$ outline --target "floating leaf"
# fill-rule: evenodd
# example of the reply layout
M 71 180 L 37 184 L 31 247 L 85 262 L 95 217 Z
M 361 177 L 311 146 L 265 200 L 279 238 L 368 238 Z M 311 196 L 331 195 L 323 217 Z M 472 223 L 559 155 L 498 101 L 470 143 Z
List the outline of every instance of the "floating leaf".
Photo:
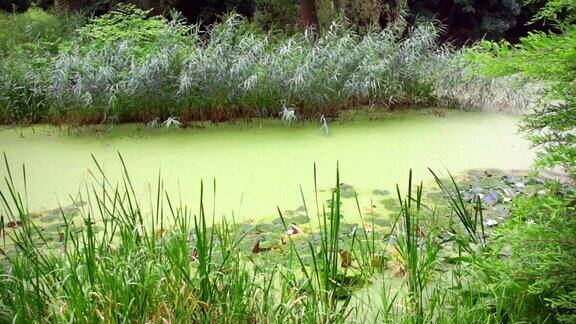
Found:
M 384 208 L 390 211 L 398 211 L 400 208 L 400 206 L 397 200 L 398 199 L 388 198 L 390 199 L 385 199 L 380 202 L 384 205 Z
M 521 189 L 525 187 L 526 186 L 525 183 L 521 182 L 516 182 L 514 185 L 516 188 Z
M 516 177 L 512 175 L 506 175 L 501 179 L 503 180 L 507 183 L 509 184 L 513 184 L 519 182 L 519 179 Z
M 499 193 L 494 190 L 489 190 L 484 194 L 483 199 L 483 200 L 486 204 L 491 205 L 495 205 L 499 200 Z
M 308 216 L 304 215 L 299 215 L 291 219 L 292 222 L 298 224 L 305 224 L 310 222 L 310 218 Z
M 352 264 L 353 258 L 351 253 L 345 250 L 342 250 L 338 253 L 340 254 L 341 262 L 341 267 L 343 268 L 347 268 L 352 266 Z
M 340 196 L 343 198 L 350 198 L 355 197 L 355 192 L 354 187 L 350 185 L 345 183 L 341 183 L 340 186 Z
M 289 235 L 296 235 L 300 233 L 301 233 L 301 229 L 296 226 L 295 224 L 291 224 L 287 231 L 285 232 Z
M 384 227 L 384 226 L 388 226 L 392 223 L 391 222 L 388 218 L 378 218 L 373 220 L 373 223 L 376 225 Z
M 380 196 L 385 196 L 390 194 L 391 193 L 387 190 L 380 190 L 376 189 L 372 191 L 372 194 Z
M 252 249 L 252 253 L 260 253 L 260 241 L 257 241 L 255 245 L 254 245 Z

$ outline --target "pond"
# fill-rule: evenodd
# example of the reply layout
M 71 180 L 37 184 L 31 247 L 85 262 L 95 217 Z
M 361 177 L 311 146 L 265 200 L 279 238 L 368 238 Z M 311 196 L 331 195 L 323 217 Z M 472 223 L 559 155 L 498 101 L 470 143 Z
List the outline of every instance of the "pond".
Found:
M 144 202 L 155 195 L 154 187 L 161 172 L 165 187 L 172 198 L 192 207 L 198 206 L 200 180 L 204 179 L 207 206 L 213 206 L 212 183 L 216 180 L 216 215 L 234 214 L 237 220 L 263 220 L 277 217 L 276 206 L 283 210 L 294 210 L 302 205 L 301 186 L 309 207 L 314 205 L 314 163 L 322 202 L 329 198 L 329 189 L 335 186 L 336 163 L 339 163 L 341 181 L 358 193 L 361 207 L 370 207 L 387 196 L 394 199 L 395 183 L 406 184 L 409 168 L 413 169 L 417 179 L 428 181 L 432 178 L 427 168 L 455 173 L 470 169 L 525 169 L 531 166 L 533 156 L 528 143 L 517 131 L 518 117 L 492 113 L 450 111 L 441 116 L 421 110 L 392 115 L 380 120 L 361 120 L 330 123 L 330 135 L 323 134 L 315 124 L 305 123 L 288 126 L 269 121 L 231 124 L 194 128 L 148 131 L 137 125 L 116 126 L 104 135 L 97 135 L 92 130 L 73 134 L 48 126 L 0 129 L 0 150 L 5 151 L 15 174 L 20 178 L 20 165 L 25 162 L 28 181 L 28 206 L 33 210 L 69 205 L 78 192 L 86 189 L 86 183 L 93 183 L 89 170 L 96 170 L 91 154 L 100 162 L 110 179 L 119 181 L 122 168 L 118 155 L 119 151 L 127 165 L 136 193 Z M 349 210 L 355 209 L 355 202 L 350 198 Z

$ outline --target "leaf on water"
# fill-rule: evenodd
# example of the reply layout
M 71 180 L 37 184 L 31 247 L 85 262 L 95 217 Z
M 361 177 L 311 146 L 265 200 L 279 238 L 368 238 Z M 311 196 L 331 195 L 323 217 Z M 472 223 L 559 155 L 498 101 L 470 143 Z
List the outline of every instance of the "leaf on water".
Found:
M 517 183 L 519 180 L 518 178 L 512 175 L 506 175 L 502 177 L 502 181 L 503 179 L 506 183 L 511 184 Z
M 355 196 L 355 190 L 353 186 L 345 183 L 341 183 L 340 186 L 340 196 L 343 198 L 351 198 Z
M 499 200 L 499 193 L 494 190 L 489 190 L 484 194 L 483 199 L 483 200 L 486 204 L 491 205 L 495 205 Z
M 341 267 L 343 268 L 347 268 L 352 266 L 352 264 L 353 258 L 351 253 L 345 250 L 341 250 L 339 253 L 341 258 Z
M 295 224 L 291 224 L 289 228 L 286 232 L 289 235 L 296 235 L 300 233 L 301 233 L 301 229 L 296 226 Z
M 465 191 L 463 196 L 464 200 L 468 202 L 470 202 L 474 201 L 474 200 L 477 195 L 477 194 L 467 191 Z
M 385 196 L 390 194 L 391 193 L 387 190 L 380 190 L 376 189 L 372 191 L 372 194 L 380 196 Z
M 391 220 L 387 218 L 377 218 L 373 220 L 374 224 L 379 226 L 383 227 L 391 225 Z
M 44 223 L 50 223 L 54 221 L 57 221 L 61 219 L 61 215 L 54 213 L 48 213 L 48 214 L 39 218 L 40 221 Z
M 22 222 L 18 220 L 16 221 L 11 221 L 7 223 L 6 222 L 6 227 L 8 228 L 15 229 L 17 227 L 22 225 Z
M 310 222 L 310 218 L 308 216 L 304 215 L 298 215 L 292 219 L 292 223 L 293 222 L 297 224 L 305 224 Z
M 260 253 L 260 241 L 257 241 L 253 248 L 252 249 L 252 253 Z
M 388 198 L 381 201 L 381 202 L 384 206 L 384 208 L 390 211 L 394 211 L 393 212 L 400 210 L 400 206 L 397 200 L 397 199 L 392 198 Z
M 526 186 L 525 183 L 521 182 L 516 182 L 514 185 L 516 188 L 521 189 L 525 187 Z

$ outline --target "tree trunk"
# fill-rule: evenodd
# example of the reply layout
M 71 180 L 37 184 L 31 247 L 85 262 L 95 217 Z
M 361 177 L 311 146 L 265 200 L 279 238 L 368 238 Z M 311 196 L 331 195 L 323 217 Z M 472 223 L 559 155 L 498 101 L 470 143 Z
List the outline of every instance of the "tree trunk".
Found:
M 318 32 L 318 28 L 319 24 L 315 0 L 300 0 L 300 13 L 303 26 L 306 29 L 312 29 L 316 32 Z

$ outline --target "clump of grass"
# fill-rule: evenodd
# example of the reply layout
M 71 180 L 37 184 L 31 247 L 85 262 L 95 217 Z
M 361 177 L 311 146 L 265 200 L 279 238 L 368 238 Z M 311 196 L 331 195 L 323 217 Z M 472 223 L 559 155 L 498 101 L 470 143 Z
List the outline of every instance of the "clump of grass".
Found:
M 373 30 L 362 36 L 338 22 L 334 23 L 322 37 L 313 42 L 304 34 L 280 35 L 259 30 L 237 16 L 231 16 L 204 34 L 195 26 L 188 27 L 157 17 L 148 18 L 146 12 L 127 8 L 94 20 L 80 30 L 78 36 L 59 46 L 57 53 L 47 59 L 42 57 L 0 65 L 0 117 L 3 121 L 46 122 L 70 121 L 84 123 L 150 121 L 159 118 L 163 120 L 171 116 L 180 116 L 182 120 L 199 119 L 223 120 L 236 117 L 273 116 L 281 112 L 283 117 L 292 120 L 294 115 L 316 120 L 322 115 L 336 115 L 340 110 L 367 105 L 389 107 L 440 104 L 458 105 L 460 92 L 456 89 L 471 81 L 465 74 L 457 53 L 437 44 L 438 31 L 433 23 L 423 23 L 400 37 L 392 30 Z M 129 33 L 117 26 L 132 26 Z M 291 109 L 290 115 L 283 109 L 283 104 Z
M 218 320 L 233 322 L 278 320 L 283 321 L 342 322 L 348 315 L 352 291 L 348 286 L 364 284 L 347 275 L 349 265 L 342 263 L 340 236 L 339 187 L 334 190 L 331 212 L 322 214 L 322 247 L 319 251 L 309 242 L 314 261 L 311 265 L 305 262 L 288 235 L 290 248 L 285 257 L 298 259 L 300 271 L 278 266 L 263 268 L 256 263 L 249 262 L 239 247 L 246 234 L 234 232 L 235 226 L 224 219 L 219 224 L 206 210 L 203 200 L 205 193 L 202 183 L 198 212 L 194 214 L 187 207 L 175 204 L 163 190 L 163 181 L 158 179 L 156 198 L 150 210 L 145 211 L 136 197 L 124 162 L 121 156 L 124 178 L 117 184 L 112 184 L 97 161 L 92 176 L 95 183 L 81 197 L 87 204 L 75 202 L 81 216 L 73 220 L 62 212 L 61 224 L 55 236 L 37 225 L 25 206 L 25 196 L 18 193 L 11 170 L 6 159 L 5 191 L 0 191 L 5 219 L 20 222 L 18 226 L 7 233 L 9 241 L 14 243 L 14 248 L 3 252 L 0 282 L 2 311 L 5 316 L 16 321 L 40 320 L 129 321 L 167 321 L 183 318 L 204 322 Z M 354 249 L 354 239 L 348 249 Z
M 453 177 L 447 182 L 437 177 L 437 183 L 451 208 L 449 214 L 438 214 L 438 210 L 424 203 L 422 183 L 414 188 L 410 171 L 406 195 L 397 190 L 400 208 L 389 236 L 381 237 L 367 231 L 362 217 L 362 227 L 345 234 L 341 231 L 345 225 L 340 210 L 341 185 L 338 171 L 329 206 L 316 209 L 319 230 L 317 243 L 295 234 L 283 214 L 278 210 L 286 233 L 281 262 L 266 266 L 253 260 L 257 251 L 245 252 L 240 247 L 247 234 L 224 217 L 219 223 L 204 204 L 205 186 L 201 183 L 197 213 L 172 199 L 164 192 L 162 178 L 158 177 L 155 199 L 147 210 L 137 199 L 125 164 L 120 156 L 124 177 L 118 184 L 112 184 L 96 160 L 92 185 L 80 197 L 86 204 L 75 201 L 80 217 L 70 218 L 61 207 L 62 221 L 54 234 L 40 227 L 26 207 L 26 169 L 22 168 L 24 187 L 22 195 L 18 190 L 6 158 L 5 188 L 0 191 L 2 210 L 1 230 L 9 221 L 18 226 L 3 231 L 4 240 L 13 243 L 15 247 L 3 249 L 0 264 L 0 317 L 14 321 L 118 321 L 161 322 L 184 318 L 200 322 L 342 322 L 351 320 L 417 323 L 524 320 L 535 314 L 541 319 L 570 320 L 573 284 L 570 255 L 573 245 L 570 240 L 573 208 L 552 197 L 517 199 L 515 221 L 496 234 L 526 236 L 528 244 L 543 251 L 527 251 L 522 242 L 515 243 L 509 261 L 501 258 L 500 249 L 507 238 L 495 238 L 491 247 L 480 224 L 482 207 L 480 199 L 467 206 Z M 524 272 L 539 279 L 534 285 L 514 270 L 540 260 L 545 261 L 538 270 Z M 375 283 L 377 293 L 364 299 L 357 292 Z M 537 226 L 526 229 L 526 217 L 541 215 Z M 531 307 L 539 297 L 546 298 L 546 307 L 533 311 Z M 553 279 L 536 271 L 553 271 L 552 267 L 563 270 Z M 555 259 L 553 251 L 559 243 L 564 264 Z M 439 218 L 450 218 L 449 226 L 440 226 Z M 558 278 L 568 278 L 557 291 Z M 303 195 L 304 209 L 308 217 L 309 211 Z M 216 194 L 215 181 L 211 190 Z

